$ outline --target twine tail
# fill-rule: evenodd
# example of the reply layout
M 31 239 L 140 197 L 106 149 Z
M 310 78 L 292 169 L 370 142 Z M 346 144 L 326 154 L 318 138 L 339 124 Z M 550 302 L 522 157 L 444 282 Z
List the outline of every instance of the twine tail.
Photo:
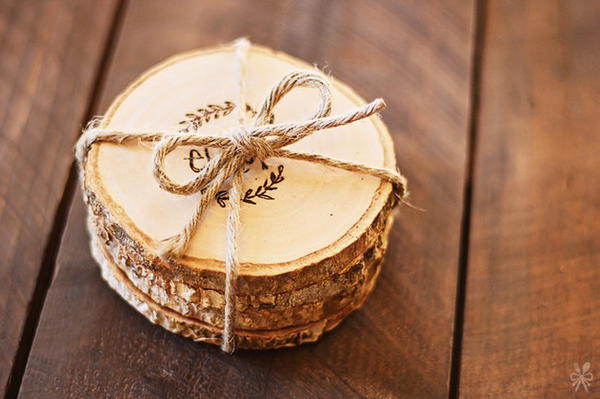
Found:
M 407 180 L 402 174 L 383 168 L 372 167 L 368 165 L 357 163 L 344 161 L 318 154 L 297 152 L 285 149 L 279 149 L 275 152 L 275 156 L 298 160 L 306 161 L 336 168 L 352 172 L 373 176 L 389 182 L 398 187 L 399 192 L 399 199 L 403 199 L 408 194 L 407 189 Z
M 228 177 L 223 169 L 212 182 L 207 186 L 206 191 L 203 192 L 195 208 L 191 218 L 181 233 L 170 237 L 163 240 L 159 252 L 159 256 L 164 260 L 175 259 L 181 257 L 185 252 L 190 242 L 192 237 L 195 232 L 204 213 L 210 204 L 223 183 Z
M 224 321 L 222 350 L 230 354 L 234 352 L 236 346 L 234 329 L 235 327 L 235 318 L 237 287 L 237 281 L 239 265 L 238 258 L 238 237 L 240 229 L 240 212 L 243 168 L 234 173 L 232 187 L 229 191 L 230 207 L 227 224 L 227 232 L 226 255 L 225 266 L 226 270 L 225 281 L 225 302 Z

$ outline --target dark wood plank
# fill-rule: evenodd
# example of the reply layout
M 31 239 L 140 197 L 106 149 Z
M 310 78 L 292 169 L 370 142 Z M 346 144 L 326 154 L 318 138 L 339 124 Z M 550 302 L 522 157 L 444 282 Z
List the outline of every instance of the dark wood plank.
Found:
M 72 144 L 76 138 L 87 109 L 90 95 L 94 88 L 97 69 L 114 13 L 115 0 L 102 2 L 70 0 L 59 1 L 5 0 L 0 3 L 0 276 L 2 282 L 0 294 L 0 396 L 3 396 L 15 360 L 42 262 L 57 208 L 62 196 L 72 160 Z
M 164 1 L 143 1 L 130 4 L 102 103 L 104 107 L 126 83 L 152 64 L 179 51 L 231 40 L 240 35 L 324 65 L 367 97 L 384 96 L 390 105 L 384 116 L 395 136 L 399 162 L 412 183 L 413 201 L 429 210 L 423 214 L 404 208 L 395 227 L 387 263 L 376 289 L 364 307 L 319 343 L 294 349 L 265 352 L 238 351 L 234 356 L 223 355 L 218 349 L 179 338 L 147 323 L 104 285 L 87 249 L 83 208 L 78 198 L 72 211 L 58 262 L 58 273 L 50 291 L 21 390 L 21 397 L 75 397 L 98 396 L 139 397 L 407 397 L 434 398 L 447 397 L 451 351 L 468 118 L 470 55 L 472 39 L 472 3 L 461 1 L 448 2 L 278 1 L 242 2 L 179 2 L 177 7 L 167 7 Z
M 569 376 L 576 371 L 574 363 L 590 362 L 594 378 L 589 396 L 581 386 L 577 397 L 599 397 L 600 387 L 597 382 L 600 363 L 600 177 L 600 134 L 600 2 L 582 0 L 566 2 L 545 0 L 525 2 L 517 1 L 490 1 L 487 8 L 482 70 L 481 101 L 476 162 L 462 362 L 461 393 L 464 398 L 494 397 L 563 398 L 576 396 Z

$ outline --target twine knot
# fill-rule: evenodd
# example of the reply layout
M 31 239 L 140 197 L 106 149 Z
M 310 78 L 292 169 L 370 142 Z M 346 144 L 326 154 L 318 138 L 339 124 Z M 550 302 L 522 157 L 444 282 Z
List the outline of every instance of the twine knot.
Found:
M 229 135 L 214 136 L 175 132 L 153 132 L 145 133 L 103 129 L 96 123 L 89 125 L 76 145 L 76 155 L 82 170 L 91 146 L 99 142 L 124 143 L 137 141 L 154 143 L 153 158 L 153 174 L 159 186 L 170 193 L 185 195 L 201 193 L 190 220 L 180 233 L 163 241 L 160 254 L 166 261 L 183 255 L 206 209 L 227 181 L 232 183 L 229 189 L 230 206 L 227 222 L 227 247 L 225 257 L 225 311 L 222 341 L 222 349 L 230 354 L 235 349 L 234 320 L 237 275 L 239 267 L 237 253 L 237 237 L 240 227 L 239 219 L 243 173 L 248 158 L 264 159 L 277 157 L 306 161 L 377 177 L 390 183 L 398 200 L 403 202 L 408 193 L 406 189 L 406 179 L 399 172 L 331 158 L 318 154 L 297 152 L 283 148 L 319 131 L 345 125 L 369 117 L 385 107 L 383 100 L 379 99 L 340 115 L 330 116 L 332 107 L 329 83 L 322 75 L 306 72 L 298 72 L 287 75 L 273 88 L 250 126 L 240 126 L 230 131 Z M 192 180 L 183 184 L 174 182 L 165 172 L 164 165 L 167 155 L 180 146 L 192 145 L 222 149 L 221 153 L 209 161 Z M 320 96 L 319 108 L 312 117 L 304 121 L 275 124 L 269 122 L 274 106 L 295 87 L 309 87 L 318 89 Z
M 255 159 L 264 160 L 271 157 L 275 152 L 268 139 L 254 136 L 246 127 L 241 126 L 233 129 L 229 138 L 234 148 L 237 155 L 245 157 L 247 159 Z

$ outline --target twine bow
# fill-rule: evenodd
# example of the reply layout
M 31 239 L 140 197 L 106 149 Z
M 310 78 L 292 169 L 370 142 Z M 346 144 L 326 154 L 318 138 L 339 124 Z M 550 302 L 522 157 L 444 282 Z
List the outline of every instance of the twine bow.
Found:
M 582 385 L 587 393 L 593 379 L 593 375 L 590 371 L 590 363 L 586 361 L 580 369 L 579 363 L 574 364 L 576 372 L 570 374 L 570 379 L 576 393 Z
M 230 205 L 227 221 L 227 235 L 224 326 L 221 349 L 231 354 L 235 348 L 234 317 L 237 279 L 239 266 L 238 257 L 238 236 L 240 225 L 239 219 L 243 173 L 247 160 L 251 158 L 263 161 L 268 158 L 277 157 L 306 161 L 373 176 L 392 183 L 395 194 L 401 202 L 407 196 L 406 179 L 399 172 L 352 162 L 343 161 L 316 154 L 298 152 L 283 148 L 319 131 L 348 124 L 371 116 L 386 107 L 384 101 L 379 99 L 344 114 L 331 116 L 331 96 L 329 84 L 323 77 L 314 73 L 298 72 L 287 75 L 272 89 L 250 127 L 238 126 L 219 136 L 165 132 L 147 133 L 118 131 L 92 126 L 84 131 L 76 146 L 76 157 L 82 169 L 92 145 L 100 142 L 109 143 L 147 142 L 155 143 L 153 154 L 153 175 L 162 189 L 174 194 L 186 195 L 202 193 L 191 218 L 181 233 L 164 240 L 160 253 L 162 259 L 172 259 L 183 255 L 205 211 L 217 193 L 227 181 L 232 180 L 229 191 Z M 208 162 L 194 178 L 185 184 L 174 183 L 164 170 L 166 156 L 180 146 L 193 145 L 221 149 L 221 153 Z M 268 122 L 274 108 L 283 97 L 296 87 L 309 87 L 318 89 L 320 94 L 319 108 L 313 117 L 304 121 L 277 124 Z

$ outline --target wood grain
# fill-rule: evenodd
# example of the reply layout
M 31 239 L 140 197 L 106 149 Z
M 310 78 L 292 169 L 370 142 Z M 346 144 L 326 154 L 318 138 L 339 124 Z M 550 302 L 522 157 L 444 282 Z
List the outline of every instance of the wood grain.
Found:
M 447 396 L 453 324 L 469 104 L 469 80 L 473 5 L 469 2 L 270 1 L 244 2 L 229 1 L 209 2 L 181 1 L 176 8 L 157 0 L 130 3 L 101 104 L 103 110 L 117 93 L 141 71 L 176 52 L 228 41 L 245 34 L 255 41 L 323 65 L 366 97 L 384 96 L 389 104 L 384 117 L 395 137 L 399 164 L 411 182 L 413 202 L 429 210 L 422 214 L 403 208 L 392 232 L 390 250 L 380 281 L 364 308 L 349 318 L 338 330 L 324 337 L 319 343 L 294 349 L 263 352 L 238 351 L 234 356 L 225 355 L 216 348 L 194 343 L 153 326 L 132 310 L 104 285 L 88 251 L 83 208 L 78 195 L 72 209 L 58 262 L 58 272 L 50 290 L 21 389 L 20 397 L 199 397 L 404 397 L 437 398 Z
M 599 114 L 600 84 L 600 3 L 581 0 L 568 2 L 552 1 L 490 1 L 487 7 L 482 69 L 481 99 L 476 160 L 460 393 L 464 398 L 551 397 L 598 397 L 598 368 L 600 364 L 600 240 L 600 156 Z M 576 395 L 570 377 L 577 362 L 581 366 L 589 361 L 594 378 L 588 395 L 581 386 Z
M 72 160 L 72 146 L 85 116 L 114 12 L 115 1 L 107 1 L 101 4 L 91 1 L 1 1 L 0 6 L 0 227 L 0 273 L 2 284 L 0 296 L 0 395 L 3 396 L 16 357 L 44 256 L 45 247 L 48 243 L 58 205 L 62 197 Z

